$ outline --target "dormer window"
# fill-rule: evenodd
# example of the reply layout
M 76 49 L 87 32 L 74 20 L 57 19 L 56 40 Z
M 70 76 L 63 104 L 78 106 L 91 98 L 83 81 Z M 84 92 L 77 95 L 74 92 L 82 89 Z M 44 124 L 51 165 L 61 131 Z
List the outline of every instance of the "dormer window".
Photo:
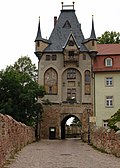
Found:
M 74 51 L 69 51 L 69 57 L 73 57 L 74 55 Z
M 105 61 L 105 66 L 107 67 L 111 67 L 112 65 L 112 58 L 106 58 Z
M 70 29 L 71 27 L 71 26 L 68 20 L 67 20 L 63 26 L 63 28 Z

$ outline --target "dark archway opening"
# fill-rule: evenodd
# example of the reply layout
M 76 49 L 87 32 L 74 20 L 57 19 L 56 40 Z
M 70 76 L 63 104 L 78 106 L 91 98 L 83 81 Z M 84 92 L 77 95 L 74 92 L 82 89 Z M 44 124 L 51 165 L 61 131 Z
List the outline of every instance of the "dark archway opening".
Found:
M 81 121 L 78 119 L 79 118 L 73 115 L 69 115 L 65 117 L 61 122 L 61 139 L 70 138 L 78 138 L 79 137 L 80 139 L 81 135 L 81 126 L 82 128 Z M 73 118 L 71 123 L 68 125 L 67 123 L 68 119 L 71 119 L 69 118 Z

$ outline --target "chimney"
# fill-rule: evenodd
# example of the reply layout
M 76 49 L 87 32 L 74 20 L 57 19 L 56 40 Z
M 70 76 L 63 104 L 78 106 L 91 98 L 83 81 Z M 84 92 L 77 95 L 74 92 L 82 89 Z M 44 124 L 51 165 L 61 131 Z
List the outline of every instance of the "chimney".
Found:
M 54 16 L 54 28 L 57 22 L 57 18 L 58 17 Z

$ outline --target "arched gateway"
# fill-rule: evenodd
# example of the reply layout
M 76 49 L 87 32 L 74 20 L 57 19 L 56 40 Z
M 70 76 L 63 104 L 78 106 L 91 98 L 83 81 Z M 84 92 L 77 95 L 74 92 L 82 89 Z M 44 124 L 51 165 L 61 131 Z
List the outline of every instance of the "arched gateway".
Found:
M 54 104 L 55 105 L 46 105 L 44 106 L 44 110 L 42 119 L 41 124 L 41 128 L 40 132 L 42 140 L 43 139 L 65 139 L 65 125 L 67 120 L 71 117 L 77 117 L 81 122 L 82 127 L 81 128 L 81 136 L 83 137 L 87 136 L 88 132 L 88 112 L 87 110 L 89 110 L 89 113 L 91 115 L 92 115 L 92 111 L 89 109 L 86 109 L 86 105 L 72 104 L 67 104 L 69 105 L 63 104 L 58 105 Z M 89 107 L 91 106 L 90 104 Z
M 81 25 L 78 21 L 74 8 L 74 3 L 71 5 L 67 5 L 67 11 L 66 6 L 62 2 L 62 8 L 58 21 L 56 17 L 54 19 L 54 28 L 48 40 L 43 38 L 42 39 L 40 24 L 40 20 L 39 18 L 38 30 L 37 35 L 35 41 L 35 54 L 38 58 L 38 83 L 45 86 L 46 94 L 43 98 L 44 102 L 49 100 L 53 105 L 43 105 L 44 110 L 42 119 L 41 124 L 41 138 L 60 139 L 65 138 L 65 123 L 67 119 L 71 116 L 75 116 L 81 121 L 82 125 L 82 137 L 84 137 L 87 133 L 89 121 L 89 113 L 92 117 L 93 113 L 94 91 L 94 79 L 92 75 L 93 59 L 97 52 L 96 45 L 96 37 L 94 29 L 94 23 L 92 18 L 92 25 L 91 34 L 89 38 L 85 39 L 81 29 Z
M 65 139 L 66 137 L 65 135 L 66 135 L 66 131 L 68 135 L 68 130 L 66 130 L 66 123 L 68 119 L 70 119 L 71 117 L 77 118 L 81 122 L 80 120 L 82 120 L 80 118 L 81 118 L 79 114 L 76 115 L 71 114 L 64 116 L 64 118 L 62 119 L 62 121 L 61 121 L 61 139 Z M 79 134 L 81 133 L 81 127 L 78 127 L 79 129 L 78 131 L 79 131 Z M 69 126 L 69 127 L 67 126 L 68 128 L 72 128 L 72 126 Z M 71 133 L 74 134 L 74 132 Z M 77 116 L 78 116 L 78 117 Z M 74 127 L 73 127 L 74 128 Z M 77 128 L 77 127 L 76 128 Z M 77 132 L 76 132 L 77 133 Z

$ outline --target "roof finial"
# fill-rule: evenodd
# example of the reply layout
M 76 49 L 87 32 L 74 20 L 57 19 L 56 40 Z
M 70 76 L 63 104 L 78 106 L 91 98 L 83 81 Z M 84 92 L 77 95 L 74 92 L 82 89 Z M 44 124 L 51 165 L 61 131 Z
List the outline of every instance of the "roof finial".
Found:
M 94 15 L 92 15 L 92 26 L 90 38 L 92 39 L 96 39 L 96 36 L 94 26 L 94 17 L 93 19 Z
M 39 19 L 38 28 L 37 35 L 35 41 L 39 41 L 42 37 L 41 34 L 40 21 L 40 17 L 39 15 Z
M 64 5 L 64 2 L 61 2 L 62 6 L 62 11 L 63 9 L 63 8 L 67 10 L 70 10 L 68 9 L 69 7 L 73 8 L 74 11 L 74 6 L 75 2 L 73 0 L 72 4 L 73 2 L 73 5 Z
M 74 11 L 74 6 L 75 2 L 73 0 L 73 9 Z
M 62 10 L 63 10 L 63 6 L 64 2 L 61 2 L 62 6 Z

